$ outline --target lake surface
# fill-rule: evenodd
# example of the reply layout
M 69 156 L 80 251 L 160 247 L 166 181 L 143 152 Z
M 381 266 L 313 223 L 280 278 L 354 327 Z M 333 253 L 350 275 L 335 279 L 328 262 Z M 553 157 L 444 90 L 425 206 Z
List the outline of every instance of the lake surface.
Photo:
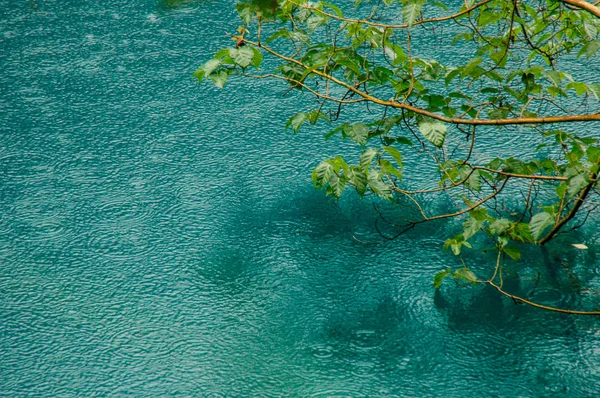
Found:
M 282 131 L 286 119 L 308 99 L 284 94 L 287 88 L 275 83 L 234 81 L 223 91 L 193 82 L 192 72 L 218 49 L 232 44 L 224 32 L 235 32 L 237 24 L 232 1 L 192 1 L 170 8 L 168 2 L 24 1 L 0 1 L 0 396 L 68 397 L 73 396 L 394 396 L 411 397 L 544 396 L 589 397 L 600 393 L 600 320 L 549 313 L 515 304 L 486 289 L 461 289 L 448 282 L 437 294 L 432 287 L 432 275 L 448 266 L 457 267 L 456 259 L 440 247 L 457 224 L 424 225 L 393 242 L 364 245 L 352 238 L 377 241 L 373 203 L 350 193 L 336 203 L 311 186 L 310 171 L 321 158 L 354 150 L 349 143 L 322 140 L 322 133 L 307 130 L 295 135 Z M 557 305 L 592 308 L 599 300 L 600 263 L 593 246 L 600 247 L 599 228 L 587 227 L 576 238 L 592 247 L 588 252 L 575 252 L 567 241 L 559 243 L 591 289 L 576 292 L 557 283 L 539 286 L 535 299 Z M 567 276 L 533 250 L 530 256 L 562 282 Z M 531 283 L 537 271 L 532 263 L 524 263 L 523 284 Z M 492 259 L 481 252 L 471 259 L 489 265 Z M 402 209 L 387 208 L 390 214 L 402 214 Z

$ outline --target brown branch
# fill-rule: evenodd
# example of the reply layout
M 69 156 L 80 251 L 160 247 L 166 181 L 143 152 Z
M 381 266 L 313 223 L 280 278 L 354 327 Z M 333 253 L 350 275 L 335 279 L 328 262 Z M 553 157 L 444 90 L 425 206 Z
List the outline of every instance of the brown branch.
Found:
M 592 4 L 582 0 L 559 0 L 562 2 L 589 12 L 599 18 L 600 18 L 600 8 L 596 6 L 599 3 Z
M 409 65 L 411 77 L 410 84 L 409 88 L 402 102 L 404 105 L 407 102 L 414 88 L 415 80 L 414 67 L 412 54 L 411 43 L 411 38 L 410 31 L 411 30 L 407 31 L 407 40 L 406 38 L 408 57 L 409 61 Z
M 503 290 L 502 271 L 502 267 L 501 256 L 503 252 L 499 246 L 498 248 L 498 254 L 495 267 L 494 272 L 491 278 L 487 280 L 477 280 L 476 283 L 480 283 L 487 284 L 495 288 L 501 294 L 513 300 L 516 304 L 520 303 L 529 305 L 533 307 L 550 311 L 555 312 L 578 315 L 587 315 L 596 316 L 600 315 L 600 311 L 585 311 L 566 309 L 549 306 L 533 302 L 527 299 L 509 293 Z M 494 282 L 494 281 L 498 275 L 500 281 L 499 285 Z
M 528 211 L 529 209 L 530 211 L 531 200 L 533 189 L 535 184 L 535 180 L 531 180 L 528 191 L 527 195 L 525 198 L 525 207 L 520 217 L 517 222 L 520 224 L 525 217 Z M 537 197 L 537 192 L 536 195 Z
M 436 188 L 425 189 L 421 189 L 412 191 L 404 190 L 394 185 L 391 187 L 396 191 L 405 195 L 415 195 L 420 194 L 440 192 L 445 191 L 464 185 L 468 180 L 471 176 L 475 170 L 472 168 L 465 178 L 458 181 L 453 182 L 449 185 L 444 186 Z
M 502 191 L 510 178 L 506 178 L 503 182 L 501 186 L 491 194 L 488 196 L 462 210 L 452 213 L 445 214 L 429 217 L 424 216 L 424 221 L 429 221 L 446 218 L 455 217 L 461 215 L 470 211 L 482 205 L 486 202 L 495 197 Z
M 469 165 L 474 169 L 483 170 L 488 171 L 495 174 L 503 175 L 509 177 L 519 178 L 524 179 L 539 180 L 562 181 L 567 181 L 568 179 L 567 177 L 557 176 L 532 175 L 526 175 L 513 173 L 503 172 L 505 171 L 496 170 L 482 166 L 475 166 Z
M 531 40 L 527 31 L 527 28 L 518 10 L 518 7 L 516 7 L 517 16 L 519 17 L 519 23 L 522 28 L 524 36 L 526 40 L 529 45 L 533 50 L 538 51 L 546 57 L 550 63 L 551 66 L 554 67 L 554 58 L 547 52 L 534 44 Z
M 517 0 L 513 0 L 513 8 L 511 14 L 509 31 L 507 32 L 506 45 L 503 52 L 502 56 L 499 61 L 494 64 L 491 68 L 480 73 L 473 77 L 470 82 L 468 86 L 470 88 L 474 81 L 475 81 L 482 76 L 498 68 L 505 59 L 509 53 L 511 41 L 513 37 L 513 28 L 518 6 Z M 479 29 L 473 25 L 473 29 L 479 32 Z M 489 43 L 485 38 L 484 40 Z M 483 38 L 481 34 L 479 35 Z
M 500 119 L 474 119 L 452 118 L 438 114 L 404 103 L 399 103 L 393 100 L 383 100 L 379 98 L 361 91 L 357 88 L 329 74 L 316 70 L 310 72 L 329 80 L 351 91 L 367 100 L 376 104 L 406 110 L 444 122 L 453 124 L 476 125 L 490 125 L 494 126 L 509 125 L 538 124 L 579 122 L 600 121 L 600 114 L 597 113 L 574 115 L 532 117 L 520 117 Z M 266 46 L 250 41 L 245 41 L 247 44 L 262 48 L 271 54 L 281 59 L 308 69 L 309 67 L 296 59 L 285 56 Z
M 283 76 L 273 74 L 259 75 L 245 74 L 245 73 L 241 76 L 249 77 L 255 79 L 262 79 L 273 78 L 283 80 L 295 84 L 304 88 L 311 93 L 317 97 L 334 102 L 342 104 L 352 104 L 366 101 L 365 99 L 347 100 L 337 98 L 326 95 L 312 89 L 306 85 L 302 82 L 294 79 Z
M 522 179 L 528 179 L 533 181 L 537 180 L 560 181 L 565 181 L 569 179 L 567 177 L 557 176 L 527 175 L 505 172 L 489 168 L 488 167 L 472 165 L 466 162 L 464 164 L 468 165 L 471 169 L 467 176 L 460 180 L 452 183 L 446 186 L 436 188 L 415 190 L 413 191 L 404 190 L 393 185 L 392 189 L 404 195 L 411 195 L 446 191 L 463 185 L 471 176 L 475 170 L 484 170 L 496 174 L 508 177 Z
M 590 180 L 591 180 L 586 186 L 579 194 L 575 200 L 575 203 L 571 209 L 564 218 L 560 220 L 555 224 L 547 235 L 538 241 L 538 244 L 543 245 L 545 244 L 553 238 L 563 226 L 575 216 L 582 205 L 595 184 L 596 184 L 599 171 L 597 170 L 592 173 Z M 599 162 L 594 166 L 598 167 Z
M 589 315 L 596 316 L 600 315 L 600 311 L 584 311 L 565 309 L 553 307 L 536 303 L 518 296 L 509 293 L 503 290 L 502 288 L 491 281 L 483 281 L 486 283 L 495 288 L 502 294 L 510 298 L 515 302 L 526 304 L 534 307 L 554 312 L 564 313 L 568 314 L 585 315 Z
M 411 25 L 407 24 L 399 24 L 399 25 L 379 23 L 374 22 L 364 19 L 353 19 L 341 17 L 337 15 L 326 12 L 317 8 L 300 4 L 290 1 L 293 4 L 301 8 L 312 10 L 330 18 L 349 23 L 359 23 L 367 25 L 389 29 L 403 29 L 422 24 L 440 22 L 457 18 L 468 13 L 490 2 L 492 0 L 484 0 L 457 13 L 447 16 L 429 19 L 423 19 L 415 22 Z

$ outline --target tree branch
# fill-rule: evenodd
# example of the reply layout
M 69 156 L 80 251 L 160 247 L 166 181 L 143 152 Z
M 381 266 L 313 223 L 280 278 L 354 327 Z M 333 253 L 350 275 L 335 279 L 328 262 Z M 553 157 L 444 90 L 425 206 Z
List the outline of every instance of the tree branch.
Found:
M 582 0 L 559 0 L 562 2 L 589 12 L 599 18 L 600 18 L 600 8 L 596 6 L 599 3 L 592 4 Z
M 457 18 L 468 13 L 490 2 L 492 0 L 484 0 L 457 13 L 441 17 L 416 21 L 412 25 L 406 24 L 398 24 L 398 25 L 373 22 L 366 19 L 354 19 L 346 18 L 333 14 L 324 11 L 314 7 L 303 5 L 291 1 L 289 2 L 299 7 L 317 12 L 330 18 L 349 23 L 358 23 L 388 29 L 403 29 L 422 24 L 440 22 Z
M 568 314 L 585 315 L 589 315 L 596 316 L 600 315 L 600 311 L 585 311 L 565 309 L 548 306 L 536 303 L 515 295 L 509 293 L 505 291 L 499 286 L 493 282 L 487 280 L 486 283 L 495 288 L 499 292 L 505 296 L 510 298 L 517 303 L 521 303 L 529 305 L 538 308 L 554 312 L 564 313 Z
M 564 218 L 558 221 L 552 228 L 549 233 L 537 242 L 541 245 L 543 245 L 553 238 L 560 229 L 577 214 L 578 211 L 583 204 L 588 195 L 594 186 L 597 182 L 597 178 L 599 173 L 598 167 L 600 164 L 600 160 L 595 165 L 596 169 L 590 177 L 590 182 L 583 189 L 579 194 L 576 199 L 575 203 L 571 209 Z
M 362 91 L 355 87 L 331 75 L 316 69 L 310 72 L 329 80 L 351 91 L 369 101 L 379 105 L 392 107 L 399 109 L 403 109 L 444 122 L 452 124 L 477 125 L 490 125 L 494 126 L 509 125 L 538 124 L 560 123 L 600 121 L 600 114 L 596 113 L 575 115 L 552 116 L 532 117 L 521 117 L 497 119 L 475 119 L 453 118 L 448 117 L 425 110 L 406 103 L 399 103 L 393 100 L 383 100 L 379 98 Z M 309 70 L 309 67 L 297 60 L 279 53 L 270 48 L 251 41 L 245 41 L 245 43 L 261 48 L 273 55 L 281 59 L 295 64 Z

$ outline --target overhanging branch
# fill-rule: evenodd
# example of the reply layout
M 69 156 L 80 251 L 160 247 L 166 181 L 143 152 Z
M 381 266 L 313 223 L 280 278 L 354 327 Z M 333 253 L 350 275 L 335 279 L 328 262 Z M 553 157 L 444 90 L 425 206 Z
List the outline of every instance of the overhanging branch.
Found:
M 600 8 L 596 6 L 599 3 L 592 4 L 582 0 L 562 0 L 560 1 L 564 3 L 584 10 L 589 12 L 599 18 L 600 18 Z
M 404 103 L 397 102 L 392 99 L 386 100 L 376 97 L 360 90 L 356 87 L 349 84 L 327 73 L 315 69 L 310 72 L 333 82 L 340 86 L 345 88 L 370 102 L 380 105 L 399 109 L 403 109 L 447 123 L 461 125 L 490 125 L 494 126 L 509 125 L 543 124 L 600 121 L 600 113 L 574 115 L 547 116 L 537 117 L 521 117 L 497 119 L 475 119 L 453 118 L 438 114 Z M 281 54 L 270 48 L 259 43 L 249 41 L 245 41 L 245 43 L 261 48 L 280 59 L 293 63 L 305 69 L 310 69 L 307 65 L 293 58 Z

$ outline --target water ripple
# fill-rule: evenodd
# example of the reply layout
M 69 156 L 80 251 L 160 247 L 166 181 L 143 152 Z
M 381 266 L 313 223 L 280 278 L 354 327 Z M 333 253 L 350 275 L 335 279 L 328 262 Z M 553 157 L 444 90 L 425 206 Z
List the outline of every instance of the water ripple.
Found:
M 19 2 L 0 0 L 0 86 L 0 110 L 3 120 L 0 148 L 0 375 L 0 396 L 437 396 L 593 396 L 600 389 L 597 322 L 539 313 L 491 295 L 483 297 L 460 290 L 434 293 L 430 278 L 455 260 L 439 249 L 446 237 L 461 225 L 445 222 L 420 226 L 392 241 L 367 246 L 351 239 L 353 235 L 383 242 L 376 230 L 372 199 L 349 195 L 335 202 L 312 188 L 309 174 L 320 158 L 341 154 L 357 160 L 359 150 L 348 140 L 321 140 L 327 127 L 310 126 L 293 135 L 282 132 L 287 117 L 308 105 L 309 96 L 294 96 L 285 85 L 229 79 L 226 91 L 195 83 L 191 75 L 196 67 L 231 42 L 226 33 L 236 31 L 234 2 L 205 0 L 121 2 Z M 579 305 L 570 291 L 540 284 L 531 300 L 569 307 Z M 599 267 L 591 249 L 575 268 L 589 284 L 585 303 L 593 307 Z M 419 216 L 410 203 L 392 206 L 376 201 L 391 222 L 402 224 Z M 516 129 L 502 144 L 491 134 L 479 157 L 506 150 L 524 136 Z M 431 215 L 446 211 L 453 204 L 441 197 L 423 197 L 424 208 Z M 419 174 L 406 179 L 422 187 L 430 170 L 419 169 Z M 407 169 L 420 165 L 407 154 Z M 386 234 L 397 230 L 379 222 Z M 585 242 L 598 241 L 595 231 Z

